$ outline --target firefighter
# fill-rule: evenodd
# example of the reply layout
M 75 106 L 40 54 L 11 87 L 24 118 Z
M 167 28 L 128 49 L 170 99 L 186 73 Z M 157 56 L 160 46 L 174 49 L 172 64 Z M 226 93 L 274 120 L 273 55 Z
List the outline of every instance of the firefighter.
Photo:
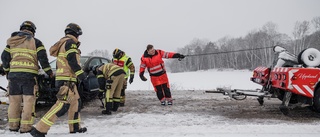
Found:
M 80 56 L 78 48 L 79 48 L 80 44 L 78 40 L 79 36 L 82 35 L 82 30 L 76 23 L 71 23 L 67 25 L 65 32 L 65 36 L 62 38 L 51 47 L 49 51 L 51 56 L 57 57 L 57 63 L 56 78 L 55 87 L 60 88 L 57 94 L 57 100 L 55 104 L 51 108 L 41 119 L 35 126 L 31 132 L 31 135 L 35 137 L 41 137 L 45 136 L 50 128 L 55 122 L 58 118 L 62 116 L 67 112 L 68 112 L 69 133 L 83 133 L 87 131 L 87 127 L 80 127 L 80 108 L 81 102 L 79 94 L 76 86 L 77 80 L 81 81 L 85 79 L 86 75 L 81 68 L 80 63 Z
M 113 51 L 113 60 L 112 58 L 113 63 L 123 68 L 123 69 L 126 73 L 125 80 L 123 84 L 123 89 L 121 91 L 120 102 L 120 106 L 124 106 L 125 102 L 125 91 L 127 87 L 127 81 L 129 76 L 130 76 L 129 81 L 130 85 L 133 82 L 135 70 L 135 67 L 130 57 L 126 55 L 127 54 L 123 51 L 117 48 Z
M 165 67 L 162 58 L 179 58 L 180 60 L 184 58 L 185 56 L 179 53 L 170 52 L 166 52 L 162 50 L 157 49 L 156 51 L 153 46 L 153 45 L 149 44 L 148 46 L 147 44 L 147 48 L 141 58 L 141 61 L 139 75 L 142 81 L 147 81 L 147 80 L 144 76 L 145 69 L 147 68 L 148 71 L 150 76 L 151 82 L 153 85 L 156 92 L 157 96 L 161 103 L 161 105 L 166 105 L 166 101 L 167 101 L 167 105 L 172 105 L 173 103 L 171 94 L 169 81 L 167 76 Z
M 102 111 L 102 114 L 111 115 L 111 111 L 117 111 L 120 103 L 120 97 L 121 91 L 123 88 L 123 82 L 125 81 L 125 77 L 126 73 L 125 72 L 122 68 L 117 65 L 113 63 L 107 63 L 109 64 L 104 64 L 97 66 L 96 66 L 91 69 L 96 76 L 97 76 L 99 85 L 99 89 L 100 93 L 99 94 L 99 98 L 101 98 L 105 93 L 105 101 L 104 106 L 105 110 Z
M 9 97 L 10 103 L 8 109 L 9 126 L 9 130 L 22 133 L 30 132 L 34 123 L 36 94 L 38 90 L 37 79 L 38 72 L 39 68 L 39 61 L 43 70 L 52 78 L 52 71 L 48 61 L 46 50 L 44 46 L 40 40 L 34 37 L 36 31 L 36 27 L 34 23 L 30 21 L 24 21 L 20 26 L 20 31 L 15 32 L 11 34 L 11 37 L 7 41 L 7 45 L 3 52 L 2 51 L 1 59 L 3 63 L 3 68 L 7 76 L 9 83 Z M 23 101 L 23 106 L 21 111 L 21 104 Z

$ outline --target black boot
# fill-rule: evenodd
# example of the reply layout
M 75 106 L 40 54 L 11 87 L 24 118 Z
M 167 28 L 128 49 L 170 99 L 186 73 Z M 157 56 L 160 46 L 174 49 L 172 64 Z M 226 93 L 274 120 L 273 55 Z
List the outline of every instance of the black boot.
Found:
M 87 129 L 88 128 L 84 127 L 82 128 L 81 128 L 78 130 L 71 132 L 69 133 L 83 133 L 87 131 Z
M 45 137 L 46 133 L 42 133 L 35 128 L 33 126 L 30 133 L 33 137 Z
M 112 113 L 111 112 L 112 106 L 112 102 L 107 102 L 106 105 L 106 109 L 102 111 L 102 114 L 111 115 Z
M 18 132 L 19 131 L 19 127 L 18 129 L 10 129 L 10 128 L 8 129 L 12 132 Z
M 114 111 L 114 112 L 118 110 L 120 103 L 121 102 L 113 102 L 113 106 L 112 111 Z
M 122 107 L 126 105 L 124 103 L 120 103 L 120 107 Z
M 32 132 L 31 131 L 31 130 L 27 131 L 20 131 L 21 134 L 28 133 Z

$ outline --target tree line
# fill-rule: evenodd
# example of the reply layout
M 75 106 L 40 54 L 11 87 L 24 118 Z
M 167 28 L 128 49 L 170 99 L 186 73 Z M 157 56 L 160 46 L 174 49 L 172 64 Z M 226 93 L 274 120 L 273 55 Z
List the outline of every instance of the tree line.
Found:
M 285 48 L 290 52 L 297 55 L 303 50 L 307 48 L 313 48 L 320 49 L 320 17 L 316 17 L 309 21 L 295 22 L 292 34 L 293 38 L 288 35 L 278 32 L 278 25 L 272 22 L 268 22 L 259 29 L 251 31 L 243 37 L 233 38 L 226 36 L 214 42 L 205 40 L 197 39 L 192 40 L 189 44 L 182 48 L 177 49 L 177 52 L 187 55 L 202 55 L 200 56 L 188 56 L 181 61 L 175 60 L 167 60 L 166 65 L 168 70 L 172 72 L 181 72 L 202 70 L 231 68 L 236 69 L 253 69 L 259 66 L 268 66 L 272 64 L 273 60 L 273 54 L 272 48 L 263 48 L 266 47 L 271 47 L 275 45 L 279 45 Z M 246 49 L 259 49 L 257 50 L 252 50 L 242 51 Z M 228 52 L 231 51 L 237 51 L 240 50 L 242 52 Z M 220 52 L 224 54 L 209 54 L 212 53 L 220 53 Z

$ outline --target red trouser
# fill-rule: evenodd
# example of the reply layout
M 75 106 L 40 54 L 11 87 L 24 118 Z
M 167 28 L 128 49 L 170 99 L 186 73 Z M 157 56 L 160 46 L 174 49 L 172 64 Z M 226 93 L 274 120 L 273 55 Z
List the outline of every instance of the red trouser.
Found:
M 163 74 L 159 76 L 149 76 L 151 77 L 151 81 L 154 87 L 154 89 L 157 93 L 157 96 L 160 101 L 164 101 L 164 99 L 168 99 L 166 100 L 170 101 L 172 100 L 171 96 L 170 87 L 169 81 L 166 73 Z

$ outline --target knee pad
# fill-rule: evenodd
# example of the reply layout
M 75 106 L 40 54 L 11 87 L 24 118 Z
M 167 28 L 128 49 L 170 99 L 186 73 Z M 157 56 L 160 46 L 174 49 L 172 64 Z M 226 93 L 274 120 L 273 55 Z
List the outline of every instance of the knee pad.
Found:
M 60 110 L 56 113 L 56 116 L 59 117 L 63 116 L 66 112 L 68 112 L 70 105 L 71 104 L 65 104 L 64 102 L 64 104 Z

